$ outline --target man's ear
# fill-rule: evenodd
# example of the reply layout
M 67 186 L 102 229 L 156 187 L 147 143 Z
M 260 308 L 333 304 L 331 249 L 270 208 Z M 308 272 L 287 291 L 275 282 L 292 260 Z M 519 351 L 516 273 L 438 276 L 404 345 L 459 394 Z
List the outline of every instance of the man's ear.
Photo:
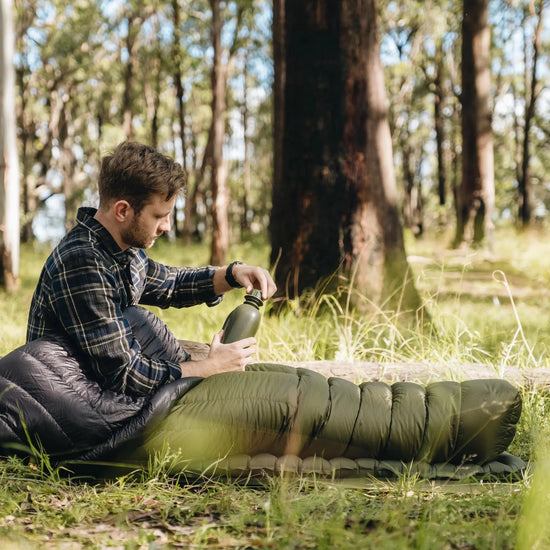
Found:
M 119 200 L 114 203 L 113 209 L 114 215 L 116 220 L 120 222 L 124 222 L 133 210 L 130 204 L 125 200 Z

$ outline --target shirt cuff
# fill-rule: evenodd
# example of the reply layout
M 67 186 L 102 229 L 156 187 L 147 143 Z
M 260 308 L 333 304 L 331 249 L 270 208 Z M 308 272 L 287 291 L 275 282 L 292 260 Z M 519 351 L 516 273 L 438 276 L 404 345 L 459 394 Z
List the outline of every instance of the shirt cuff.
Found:
M 208 307 L 212 307 L 217 305 L 223 300 L 224 296 L 223 294 L 214 294 L 214 287 L 213 280 L 215 272 L 219 268 L 208 266 L 209 272 L 209 285 L 210 297 L 206 298 L 205 302 Z
M 181 378 L 182 377 L 182 373 L 180 365 L 177 363 L 170 363 L 172 362 L 168 363 L 169 375 L 169 382 L 172 382 Z

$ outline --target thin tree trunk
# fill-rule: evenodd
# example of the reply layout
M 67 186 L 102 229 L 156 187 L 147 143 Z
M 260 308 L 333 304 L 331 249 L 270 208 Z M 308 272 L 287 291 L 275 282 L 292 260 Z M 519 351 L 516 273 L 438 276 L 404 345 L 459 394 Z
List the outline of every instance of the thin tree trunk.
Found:
M 144 84 L 144 91 L 147 108 L 148 117 L 150 124 L 151 132 L 150 145 L 156 149 L 158 145 L 158 132 L 159 128 L 158 119 L 158 113 L 160 102 L 161 70 L 161 50 L 157 43 L 147 60 L 148 69 Z M 152 36 L 152 40 L 156 40 L 160 31 L 159 27 L 160 25 L 158 17 L 155 16 Z
M 15 78 L 13 62 L 14 50 L 13 7 L 11 0 L 0 0 L 0 28 L 2 32 L 0 36 L 0 210 L 0 282 L 7 292 L 14 292 L 19 285 L 19 171 L 16 141 L 15 100 Z
M 478 245 L 485 241 L 491 248 L 493 233 L 492 217 L 494 206 L 494 171 L 492 129 L 492 117 L 490 105 L 490 29 L 488 23 L 488 0 L 464 0 L 463 11 L 462 80 L 462 177 L 460 215 L 457 225 L 455 244 L 461 246 Z
M 31 242 L 33 239 L 32 221 L 36 210 L 36 200 L 32 192 L 31 185 L 31 158 L 34 151 L 32 145 L 34 138 L 34 125 L 31 116 L 27 111 L 27 103 L 29 94 L 28 89 L 25 83 L 25 77 L 27 73 L 27 68 L 21 68 L 16 71 L 17 86 L 15 88 L 20 90 L 20 107 L 17 114 L 17 122 L 20 129 L 21 157 L 21 163 L 22 171 L 21 175 L 22 203 L 22 211 L 23 215 L 21 231 L 21 242 Z
M 213 125 L 211 124 L 206 145 L 204 150 L 202 162 L 200 168 L 197 165 L 197 148 L 196 133 L 192 127 L 191 132 L 191 140 L 190 149 L 192 153 L 192 171 L 194 182 L 193 186 L 189 185 L 189 190 L 186 197 L 184 227 L 184 234 L 188 240 L 195 239 L 198 237 L 198 219 L 197 205 L 200 198 L 203 194 L 204 180 L 207 166 L 212 164 Z
M 289 241 L 285 235 L 286 231 L 283 221 L 286 203 L 285 196 L 287 186 L 283 179 L 283 142 L 285 130 L 285 97 L 286 75 L 286 39 L 285 20 L 286 0 L 273 0 L 273 21 L 272 25 L 274 73 L 273 94 L 273 172 L 272 199 L 272 210 L 269 227 L 270 239 L 272 245 L 270 261 L 271 265 L 278 266 L 283 247 L 287 245 Z M 279 289 L 282 281 L 286 284 L 285 278 L 290 270 L 286 267 L 279 268 Z
M 138 41 L 138 36 L 142 19 L 134 14 L 130 14 L 127 19 L 128 29 L 128 33 L 126 39 L 126 46 L 128 58 L 125 68 L 124 75 L 124 87 L 122 104 L 123 122 L 123 130 L 126 137 L 129 140 L 133 139 L 134 134 L 133 129 L 133 95 L 135 58 Z
M 450 182 L 452 191 L 454 212 L 457 223 L 461 216 L 460 209 L 461 202 L 460 193 L 461 169 L 462 164 L 461 160 L 460 145 L 460 136 L 461 114 L 459 110 L 459 105 L 455 103 L 452 110 L 450 130 L 451 154 L 450 165 L 451 178 Z
M 434 83 L 434 124 L 436 140 L 437 171 L 438 177 L 438 197 L 440 206 L 445 206 L 446 202 L 446 173 L 444 149 L 445 135 L 442 109 L 445 99 L 445 94 L 443 86 L 443 73 L 444 69 L 443 58 L 443 45 L 442 40 L 439 40 L 437 45 L 436 58 L 436 63 Z
M 243 192 L 242 199 L 241 234 L 242 237 L 249 230 L 250 226 L 248 218 L 249 202 L 249 197 L 251 186 L 251 177 L 250 146 L 250 142 L 247 131 L 249 122 L 247 77 L 248 65 L 247 57 L 244 64 L 244 82 L 243 97 L 242 114 L 244 155 L 243 162 Z
M 519 200 L 519 217 L 523 226 L 529 225 L 532 215 L 532 206 L 530 172 L 529 166 L 530 162 L 530 134 L 532 121 L 535 115 L 535 110 L 537 98 L 537 87 L 538 83 L 537 70 L 542 37 L 544 0 L 540 0 L 539 4 L 538 21 L 532 41 L 533 47 L 533 56 L 529 91 L 527 96 L 528 79 L 526 77 L 526 87 L 525 110 L 524 118 L 525 122 L 522 148 L 521 177 L 519 181 L 519 191 L 520 195 Z
M 182 165 L 187 177 L 187 183 L 185 197 L 183 233 L 184 240 L 189 243 L 191 240 L 192 230 L 187 229 L 192 226 L 189 222 L 194 212 L 194 205 L 189 204 L 189 193 L 190 180 L 187 162 L 187 147 L 185 135 L 185 105 L 184 90 L 182 80 L 182 76 L 183 54 L 181 44 L 181 13 L 179 0 L 172 0 L 172 4 L 174 31 L 172 50 L 174 69 L 173 77 L 175 85 L 175 94 L 177 115 L 177 119 L 179 127 L 179 134 L 178 134 L 182 157 Z M 178 237 L 180 233 L 176 218 L 174 218 L 175 235 Z
M 221 35 L 222 25 L 219 0 L 209 0 L 212 12 L 212 41 L 214 52 L 214 58 L 211 76 L 212 90 L 212 122 L 213 126 L 212 149 L 211 178 L 212 200 L 212 237 L 210 263 L 214 265 L 220 265 L 224 263 L 228 247 L 229 237 L 228 217 L 227 212 L 228 195 L 225 169 L 223 155 L 223 143 L 225 132 L 225 78 L 223 71 Z

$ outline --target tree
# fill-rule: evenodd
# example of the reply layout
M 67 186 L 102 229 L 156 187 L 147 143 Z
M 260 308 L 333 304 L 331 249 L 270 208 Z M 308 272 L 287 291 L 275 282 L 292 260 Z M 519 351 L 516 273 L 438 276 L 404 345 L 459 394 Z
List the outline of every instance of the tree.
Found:
M 212 199 L 212 219 L 213 225 L 210 262 L 215 265 L 224 264 L 229 238 L 228 231 L 227 204 L 228 200 L 227 190 L 226 169 L 223 160 L 223 143 L 225 132 L 225 111 L 226 107 L 225 94 L 226 76 L 222 59 L 222 47 L 221 36 L 223 24 L 221 17 L 219 0 L 209 0 L 212 12 L 212 39 L 214 55 L 211 75 L 212 91 L 212 152 L 211 177 Z
M 519 218 L 523 226 L 527 226 L 531 222 L 532 212 L 532 191 L 530 167 L 531 155 L 531 131 L 536 111 L 536 103 L 540 93 L 538 75 L 537 71 L 542 43 L 543 11 L 545 0 L 539 0 L 537 12 L 534 2 L 530 3 L 530 10 L 537 15 L 537 21 L 532 39 L 532 58 L 530 74 L 527 68 L 529 66 L 527 50 L 527 40 L 524 34 L 525 52 L 525 90 L 526 88 L 524 115 L 524 127 L 521 160 L 518 182 L 519 194 Z
M 209 0 L 212 14 L 212 24 L 211 31 L 213 50 L 213 61 L 211 73 L 212 99 L 212 108 L 211 141 L 212 150 L 211 161 L 211 180 L 212 202 L 211 212 L 212 220 L 212 234 L 210 263 L 216 265 L 224 264 L 229 241 L 228 204 L 227 168 L 223 156 L 223 143 L 226 131 L 225 117 L 227 105 L 226 96 L 228 79 L 230 75 L 235 54 L 239 47 L 239 34 L 245 10 L 250 10 L 253 6 L 249 0 L 241 0 L 235 3 L 236 16 L 232 39 L 226 53 L 227 62 L 223 62 L 222 34 L 223 24 L 220 0 Z
M 0 168 L 0 279 L 6 291 L 13 291 L 18 287 L 19 281 L 19 169 L 16 142 L 15 103 L 15 76 L 13 62 L 14 50 L 13 9 L 11 0 L 0 0 L 0 28 L 2 32 L 0 40 Z
M 275 96 L 276 109 L 282 107 L 283 113 L 275 113 L 275 172 L 271 226 L 272 261 L 281 299 L 297 296 L 338 272 L 377 304 L 414 309 L 419 306 L 419 298 L 410 278 L 399 217 L 383 74 L 380 60 L 377 9 L 374 1 L 342 0 L 338 2 L 303 0 L 299 2 L 274 1 L 274 44 L 280 43 L 275 53 L 275 88 L 282 96 Z
M 401 179 L 403 187 L 403 224 L 417 237 L 421 237 L 423 230 L 422 178 L 420 173 L 423 165 L 424 146 L 429 136 L 429 128 L 424 123 L 420 126 L 426 128 L 424 135 L 419 132 L 416 123 L 422 116 L 422 111 L 419 107 L 425 100 L 427 93 L 426 79 L 410 70 L 411 66 L 424 68 L 421 60 L 422 50 L 421 46 L 426 39 L 422 21 L 431 22 L 424 12 L 427 7 L 408 3 L 397 10 L 394 4 L 393 9 L 387 10 L 391 15 L 391 21 L 386 34 L 398 55 L 396 61 L 387 71 L 391 74 L 389 116 L 395 150 L 396 165 L 401 169 L 397 173 Z M 403 24 L 405 13 L 409 18 L 408 26 Z
M 462 114 L 462 183 L 460 188 L 457 227 L 455 242 L 457 246 L 479 245 L 486 239 L 490 247 L 492 242 L 494 198 L 495 193 L 492 128 L 492 112 L 490 102 L 491 84 L 490 49 L 490 28 L 488 22 L 489 0 L 463 0 L 462 45 L 462 90 L 461 94 Z

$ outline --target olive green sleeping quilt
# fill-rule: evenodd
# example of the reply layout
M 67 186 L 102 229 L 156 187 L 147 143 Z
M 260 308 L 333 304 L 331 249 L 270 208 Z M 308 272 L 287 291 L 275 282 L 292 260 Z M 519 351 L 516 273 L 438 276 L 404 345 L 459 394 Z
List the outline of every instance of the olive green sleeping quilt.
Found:
M 423 467 L 429 475 L 472 468 L 474 473 L 518 471 L 518 460 L 505 452 L 514 436 L 521 409 L 521 399 L 518 390 L 504 380 L 477 380 L 461 382 L 437 382 L 424 386 L 407 382 L 394 383 L 368 382 L 358 385 L 339 378 L 327 378 L 310 370 L 270 364 L 256 364 L 243 373 L 222 373 L 203 380 L 182 396 L 156 428 L 147 434 L 134 457 L 169 456 L 173 471 L 204 471 L 218 468 L 227 471 L 265 470 L 274 473 L 288 469 L 297 472 L 316 471 L 326 474 L 348 472 L 351 476 L 363 472 L 375 475 L 384 469 L 395 470 L 408 463 Z

